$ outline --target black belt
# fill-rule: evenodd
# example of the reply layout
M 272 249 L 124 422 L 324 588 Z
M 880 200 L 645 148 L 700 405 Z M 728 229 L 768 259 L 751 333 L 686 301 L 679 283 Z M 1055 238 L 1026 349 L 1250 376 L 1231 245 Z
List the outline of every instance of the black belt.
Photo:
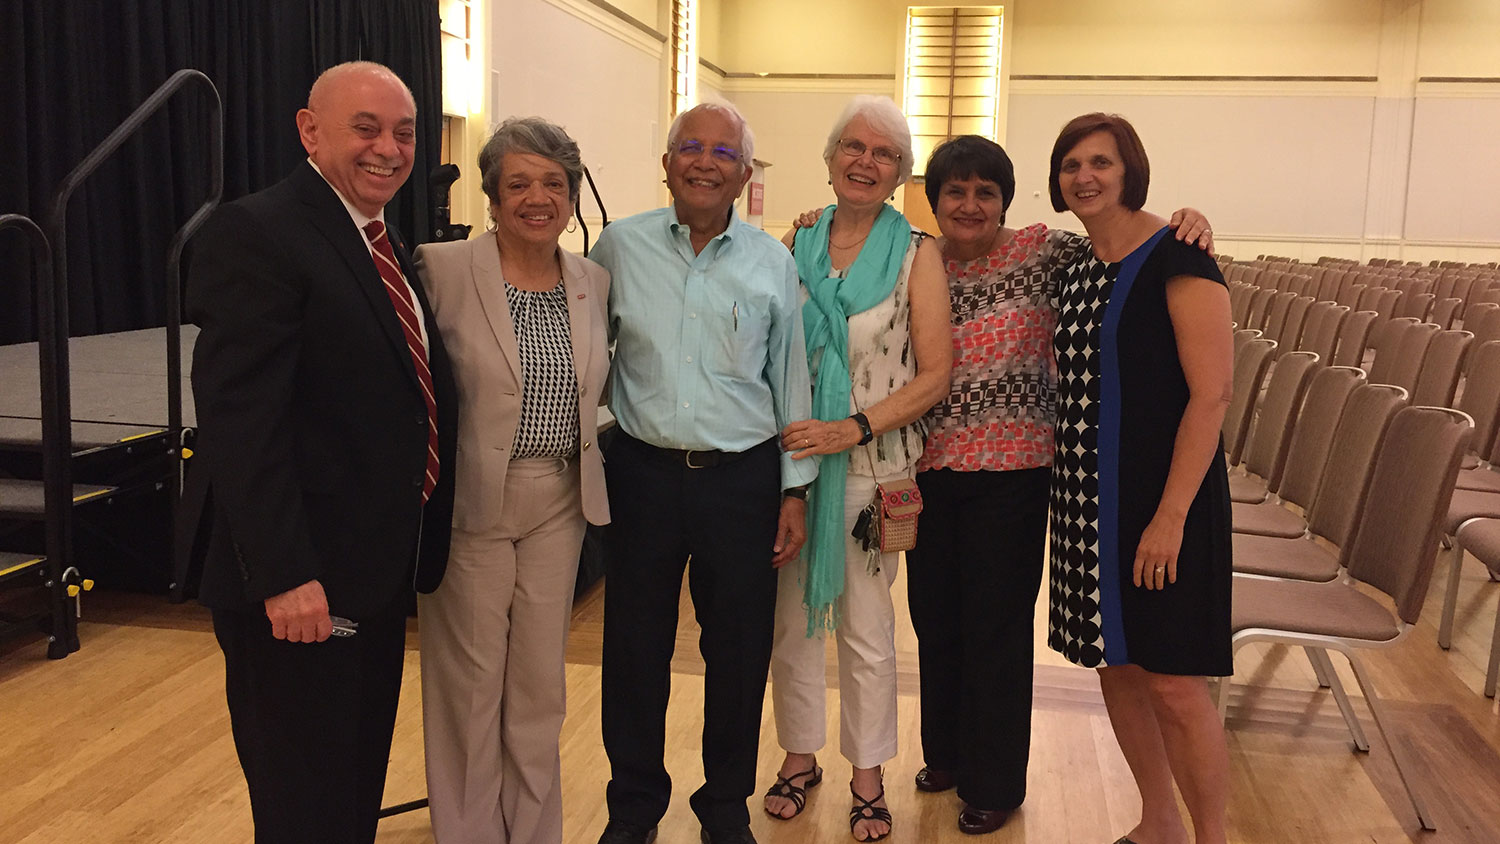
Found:
M 704 469 L 726 465 L 739 460 L 766 446 L 775 442 L 775 437 L 747 450 L 735 452 L 716 450 L 707 450 L 679 449 L 660 447 L 638 440 L 643 447 L 654 456 L 666 462 L 691 469 Z

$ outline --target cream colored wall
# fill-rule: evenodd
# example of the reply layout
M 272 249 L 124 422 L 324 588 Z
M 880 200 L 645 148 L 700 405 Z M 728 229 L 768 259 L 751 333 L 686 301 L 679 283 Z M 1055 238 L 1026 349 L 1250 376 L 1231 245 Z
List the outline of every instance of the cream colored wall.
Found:
M 1009 5 L 1008 22 L 1015 26 L 1011 71 L 1012 75 L 1279 75 L 1374 76 L 1381 28 L 1378 0 L 1153 0 L 1022 0 Z
M 607 0 L 611 5 L 638 20 L 665 33 L 664 22 L 661 15 L 665 5 L 670 0 Z
M 1417 74 L 1422 77 L 1500 77 L 1500 3 L 1495 0 L 1424 0 L 1421 19 L 1422 34 Z
M 699 16 L 699 29 L 698 52 L 699 57 L 720 67 L 724 67 L 724 57 L 722 51 L 722 37 L 723 33 L 722 16 L 722 0 L 698 0 Z

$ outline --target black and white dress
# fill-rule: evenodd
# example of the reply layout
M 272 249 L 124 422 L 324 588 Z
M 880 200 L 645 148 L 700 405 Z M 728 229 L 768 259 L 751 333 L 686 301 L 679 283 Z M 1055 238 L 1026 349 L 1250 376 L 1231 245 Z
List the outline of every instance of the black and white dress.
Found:
M 1060 384 L 1051 497 L 1049 645 L 1075 663 L 1090 667 L 1135 664 L 1157 673 L 1224 676 L 1232 673 L 1230 638 L 1231 584 L 1231 512 L 1225 461 L 1219 449 L 1186 516 L 1176 582 L 1159 591 L 1135 587 L 1131 581 L 1136 548 L 1159 503 L 1166 482 L 1177 432 L 1189 395 L 1166 302 L 1166 282 L 1175 276 L 1192 275 L 1224 283 L 1216 263 L 1200 250 L 1175 240 L 1165 227 L 1119 263 L 1105 263 L 1089 252 L 1059 272 L 1059 324 L 1054 338 Z

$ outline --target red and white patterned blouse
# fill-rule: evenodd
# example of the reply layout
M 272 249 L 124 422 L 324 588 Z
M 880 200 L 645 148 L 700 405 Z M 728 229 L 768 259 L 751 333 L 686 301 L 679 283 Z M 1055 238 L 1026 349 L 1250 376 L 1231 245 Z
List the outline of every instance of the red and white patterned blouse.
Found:
M 924 417 L 928 433 L 918 470 L 945 468 L 960 471 L 1003 471 L 1051 466 L 1057 382 L 1053 345 L 1056 323 L 1054 270 L 1072 261 L 1089 241 L 1071 232 L 1051 231 L 1039 222 L 1017 231 L 1011 240 L 986 255 L 969 261 L 945 260 L 952 306 L 954 361 L 951 392 Z

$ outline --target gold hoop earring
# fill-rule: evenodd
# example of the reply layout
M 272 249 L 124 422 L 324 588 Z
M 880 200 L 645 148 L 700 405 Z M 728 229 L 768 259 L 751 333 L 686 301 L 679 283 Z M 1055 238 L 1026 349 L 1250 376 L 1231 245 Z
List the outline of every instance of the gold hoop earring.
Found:
M 570 216 L 568 226 L 566 230 L 567 232 L 572 233 L 577 230 L 577 220 L 576 216 Z

